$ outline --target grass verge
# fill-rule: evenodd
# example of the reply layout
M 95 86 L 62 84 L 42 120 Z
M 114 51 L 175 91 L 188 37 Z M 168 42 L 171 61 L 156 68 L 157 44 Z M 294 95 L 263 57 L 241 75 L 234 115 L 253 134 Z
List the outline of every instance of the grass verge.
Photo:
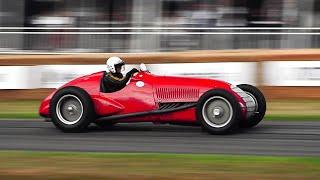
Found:
M 259 156 L 207 155 L 187 154 L 123 153 L 93 153 L 53 152 L 8 151 L 0 151 L 0 179 L 18 179 L 22 178 L 43 179 L 87 179 L 91 178 L 100 179 L 194 179 L 210 179 L 214 177 L 216 179 L 311 179 L 318 179 L 320 176 L 320 157 L 281 157 Z
M 267 110 L 265 120 L 288 120 L 299 121 L 304 120 L 311 121 L 320 120 L 320 100 L 276 100 L 267 102 Z M 38 110 L 40 101 L 30 101 L 23 100 L 25 101 L 0 101 L 0 119 L 31 119 L 40 118 L 38 114 Z
M 11 101 L 1 101 L 0 104 L 0 118 L 3 119 L 32 119 L 39 118 L 38 112 L 39 104 L 40 106 L 40 101 L 32 100 L 15 100 Z

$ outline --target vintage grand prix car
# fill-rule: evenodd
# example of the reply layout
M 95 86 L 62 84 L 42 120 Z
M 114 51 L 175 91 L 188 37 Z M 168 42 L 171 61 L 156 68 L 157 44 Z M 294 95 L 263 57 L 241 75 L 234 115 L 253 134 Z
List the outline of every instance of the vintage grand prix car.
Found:
M 140 71 L 133 76 L 124 88 L 115 92 L 108 92 L 108 88 L 101 82 L 106 72 L 99 72 L 81 77 L 73 80 L 66 84 L 56 90 L 43 100 L 39 109 L 40 115 L 51 119 L 55 126 L 65 132 L 77 132 L 86 130 L 90 123 L 94 123 L 101 127 L 111 126 L 116 123 L 127 122 L 145 122 L 196 125 L 200 125 L 203 129 L 212 134 L 222 134 L 230 132 L 239 127 L 249 128 L 255 126 L 263 119 L 266 109 L 266 102 L 264 96 L 256 87 L 245 84 L 235 86 L 219 80 L 155 75 L 149 72 L 144 64 L 140 64 Z

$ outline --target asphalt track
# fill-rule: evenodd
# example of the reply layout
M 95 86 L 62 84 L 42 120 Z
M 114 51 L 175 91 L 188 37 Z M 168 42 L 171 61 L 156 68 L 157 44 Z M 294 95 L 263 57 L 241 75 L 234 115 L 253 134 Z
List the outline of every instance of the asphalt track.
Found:
M 100 129 L 94 126 L 90 126 L 88 133 L 62 133 L 53 126 L 51 122 L 45 122 L 42 120 L 0 120 L 0 150 L 19 150 L 74 151 L 123 152 L 160 152 L 183 153 L 207 153 L 230 154 L 265 155 L 273 155 L 320 156 L 320 122 L 282 122 L 278 121 L 270 122 L 264 122 L 252 129 L 248 130 L 242 130 L 230 135 L 210 135 L 201 131 L 199 127 L 194 127 L 170 125 L 154 125 L 150 123 L 120 124 L 108 129 Z

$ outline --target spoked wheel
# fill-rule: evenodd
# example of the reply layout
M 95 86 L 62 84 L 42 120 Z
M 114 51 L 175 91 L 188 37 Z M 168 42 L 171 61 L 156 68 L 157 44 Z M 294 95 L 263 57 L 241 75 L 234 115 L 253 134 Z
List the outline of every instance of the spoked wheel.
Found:
M 216 96 L 209 98 L 205 103 L 202 109 L 202 111 L 203 117 L 207 124 L 208 124 L 213 127 L 218 128 L 223 127 L 230 122 L 231 119 L 233 115 L 233 109 L 230 103 L 224 98 L 220 96 Z
M 254 127 L 255 126 L 260 123 L 263 119 L 266 111 L 266 101 L 264 96 L 262 92 L 257 88 L 253 86 L 246 84 L 242 84 L 237 86 L 244 91 L 249 96 L 254 100 L 256 105 L 254 111 L 253 115 L 252 115 L 246 119 L 247 120 L 241 122 L 240 126 L 246 128 Z
M 60 98 L 57 104 L 56 109 L 56 113 L 60 121 L 61 121 L 65 124 L 69 125 L 76 124 L 81 118 L 83 114 L 83 107 L 82 103 L 79 98 L 74 95 L 70 94 L 67 94 Z
M 207 131 L 212 134 L 223 134 L 231 131 L 237 127 L 239 122 L 240 112 L 240 107 L 235 97 L 226 91 L 218 89 L 219 90 L 213 90 L 209 91 L 202 96 L 199 100 L 197 107 L 197 117 L 203 129 Z
M 56 127 L 66 132 L 79 132 L 85 130 L 90 123 L 93 119 L 95 115 L 93 107 L 90 96 L 83 90 L 79 88 L 73 87 L 68 87 L 60 90 L 54 95 L 51 101 L 50 106 L 50 112 L 52 119 L 52 121 Z

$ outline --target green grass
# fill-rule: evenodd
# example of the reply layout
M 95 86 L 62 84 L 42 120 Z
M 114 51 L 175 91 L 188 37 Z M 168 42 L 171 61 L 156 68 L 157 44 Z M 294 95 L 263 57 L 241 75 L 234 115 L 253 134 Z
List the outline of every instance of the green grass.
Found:
M 31 112 L 30 113 L 26 112 L 24 113 L 1 113 L 0 115 L 0 119 L 36 119 L 41 118 L 37 113 Z
M 214 178 L 219 179 L 318 179 L 320 176 L 320 157 L 282 157 L 260 156 L 212 155 L 182 154 L 167 154 L 145 153 L 90 153 L 58 152 L 41 152 L 19 151 L 0 151 L 0 179 L 18 179 L 22 178 L 43 179 L 51 178 L 52 179 L 91 179 L 95 178 L 102 179 L 163 179 L 210 179 Z
M 311 121 L 320 120 L 320 100 L 278 100 L 274 101 L 269 101 L 267 104 L 267 110 L 265 120 L 291 120 L 295 121 L 304 120 L 309 120 Z M 38 114 L 38 109 L 41 101 L 22 100 L 24 101 L 0 101 L 0 119 L 31 119 L 40 118 Z
M 278 114 L 280 115 L 267 114 L 264 119 L 265 120 L 271 120 L 275 121 L 273 120 L 288 121 L 320 121 L 320 115 L 300 115 Z
M 29 119 L 39 118 L 38 112 L 39 104 L 40 106 L 40 101 L 32 100 L 23 100 L 17 101 L 19 100 L 16 100 L 12 101 L 1 101 L 0 104 L 0 118 L 6 119 L 4 118 L 15 119 L 17 118 L 26 119 L 24 118 Z

